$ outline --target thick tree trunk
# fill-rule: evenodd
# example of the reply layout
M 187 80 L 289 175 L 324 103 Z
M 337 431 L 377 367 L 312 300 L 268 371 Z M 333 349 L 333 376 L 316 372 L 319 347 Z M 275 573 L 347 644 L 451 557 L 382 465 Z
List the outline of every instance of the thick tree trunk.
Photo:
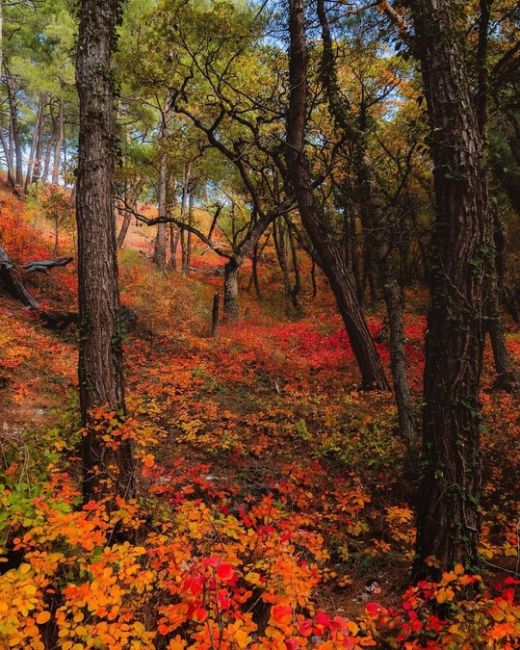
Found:
M 369 331 L 349 276 L 343 252 L 334 237 L 324 226 L 323 216 L 313 194 L 309 168 L 303 149 L 306 123 L 307 71 L 307 59 L 303 0 L 290 0 L 290 46 L 289 69 L 290 95 L 289 112 L 287 126 L 287 141 L 286 158 L 289 175 L 303 224 L 319 257 L 321 266 L 329 281 L 347 330 L 355 357 L 361 372 L 363 388 L 385 390 L 389 388 L 380 359 Z
M 239 317 L 238 290 L 239 265 L 235 259 L 230 259 L 226 264 L 224 268 L 224 317 L 227 322 L 236 322 Z
M 124 498 L 132 497 L 135 490 L 131 443 L 127 440 L 117 441 L 115 445 L 106 443 L 103 439 L 104 431 L 97 431 L 93 424 L 92 409 L 97 407 L 112 409 L 122 416 L 125 412 L 122 350 L 115 228 L 113 213 L 114 195 L 113 180 L 115 149 L 114 93 L 111 69 L 112 56 L 115 43 L 115 29 L 119 19 L 122 4 L 121 0 L 81 0 L 80 19 L 76 68 L 76 82 L 80 103 L 79 157 L 77 185 L 78 263 L 80 320 L 79 381 L 81 416 L 85 431 L 82 441 L 83 471 L 83 496 L 85 501 L 96 499 L 108 494 L 116 494 Z
M 418 0 L 411 5 L 417 40 L 416 51 L 420 59 L 430 122 L 436 208 L 436 220 L 433 238 L 433 261 L 431 271 L 431 297 L 428 313 L 424 386 L 423 435 L 425 467 L 419 505 L 415 563 L 412 574 L 415 581 L 433 576 L 459 562 L 471 569 L 476 566 L 479 525 L 479 503 L 481 483 L 479 428 L 479 390 L 484 344 L 484 275 L 489 213 L 483 143 L 470 92 L 463 54 L 459 46 L 464 36 L 457 32 L 455 13 L 459 10 L 453 0 Z

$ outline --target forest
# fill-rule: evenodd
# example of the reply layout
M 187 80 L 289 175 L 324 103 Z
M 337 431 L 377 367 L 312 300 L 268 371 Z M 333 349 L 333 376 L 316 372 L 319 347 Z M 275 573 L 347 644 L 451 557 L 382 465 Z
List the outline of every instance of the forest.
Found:
M 520 647 L 520 5 L 516 0 L 0 0 L 0 650 L 364 650 L 513 650 Z

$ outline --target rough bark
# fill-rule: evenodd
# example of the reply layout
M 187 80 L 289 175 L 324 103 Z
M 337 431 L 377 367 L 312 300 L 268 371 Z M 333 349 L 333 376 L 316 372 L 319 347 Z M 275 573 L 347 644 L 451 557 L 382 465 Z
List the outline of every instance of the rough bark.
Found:
M 235 259 L 230 259 L 226 264 L 224 268 L 224 303 L 223 308 L 225 320 L 232 323 L 237 321 L 239 317 L 238 290 L 239 265 Z
M 78 261 L 80 318 L 79 383 L 81 416 L 85 431 L 82 441 L 83 473 L 83 496 L 85 501 L 116 493 L 125 499 L 133 496 L 135 488 L 131 443 L 127 440 L 121 440 L 115 449 L 102 440 L 103 432 L 96 431 L 92 424 L 92 409 L 96 407 L 112 409 L 122 416 L 125 412 L 122 348 L 115 229 L 113 214 L 114 196 L 113 180 L 115 149 L 114 92 L 111 69 L 112 56 L 115 46 L 115 31 L 123 3 L 119 0 L 82 0 L 79 13 L 80 22 L 76 63 L 76 82 L 80 103 L 79 154 L 77 184 Z
M 314 197 L 308 164 L 304 152 L 304 142 L 306 122 L 307 76 L 307 53 L 304 20 L 304 0 L 290 0 L 290 39 L 289 72 L 290 94 L 287 128 L 287 140 L 286 157 L 288 172 L 303 224 L 319 257 L 322 268 L 328 279 L 349 336 L 353 351 L 360 369 L 364 389 L 388 390 L 388 385 L 380 359 L 369 331 L 349 276 L 343 252 L 335 237 L 326 229 L 321 208 Z
M 425 467 L 419 503 L 416 554 L 412 577 L 415 581 L 438 574 L 459 562 L 471 569 L 477 564 L 477 544 L 479 528 L 478 506 L 481 484 L 479 425 L 479 389 L 484 345 L 485 251 L 489 213 L 483 143 L 468 83 L 468 76 L 460 43 L 463 39 L 455 24 L 456 3 L 451 0 L 418 0 L 410 4 L 417 41 L 415 50 L 420 59 L 431 130 L 430 145 L 434 168 L 436 219 L 433 236 L 433 259 L 430 273 L 431 297 L 428 312 L 424 385 L 423 437 Z

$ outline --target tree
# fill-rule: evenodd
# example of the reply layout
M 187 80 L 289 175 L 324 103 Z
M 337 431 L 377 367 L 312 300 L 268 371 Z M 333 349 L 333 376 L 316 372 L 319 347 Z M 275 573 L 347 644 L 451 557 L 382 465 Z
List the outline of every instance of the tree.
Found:
M 420 61 L 431 131 L 430 144 L 433 159 L 436 217 L 432 244 L 431 295 L 427 318 L 426 361 L 424 380 L 423 443 L 425 467 L 419 504 L 415 562 L 412 574 L 415 581 L 437 574 L 459 562 L 470 568 L 477 564 L 477 549 L 481 476 L 479 440 L 479 389 L 484 347 L 485 273 L 490 214 L 486 178 L 483 141 L 469 85 L 469 80 L 461 44 L 464 40 L 464 30 L 455 2 L 448 0 L 419 0 L 410 4 L 416 37 L 414 52 Z
M 123 440 L 114 445 L 108 444 L 103 440 L 103 434 L 93 427 L 93 408 L 112 409 L 122 416 L 125 412 L 118 282 L 115 229 L 113 214 L 114 194 L 113 182 L 116 153 L 115 136 L 114 91 L 111 68 L 112 57 L 116 42 L 115 32 L 122 8 L 121 0 L 82 0 L 79 12 L 79 32 L 76 65 L 76 81 L 80 104 L 79 158 L 77 182 L 77 201 L 80 341 L 79 352 L 79 384 L 81 417 L 85 432 L 82 442 L 83 474 L 83 497 L 85 501 L 111 493 L 127 498 L 135 493 L 131 441 Z
M 369 331 L 346 266 L 344 256 L 333 234 L 328 230 L 323 212 L 314 195 L 310 170 L 304 149 L 305 141 L 307 113 L 307 77 L 308 69 L 306 36 L 305 31 L 305 4 L 303 0 L 289 0 L 290 11 L 289 26 L 290 39 L 289 62 L 289 74 L 290 94 L 287 121 L 287 144 L 285 157 L 291 184 L 303 224 L 316 251 L 321 267 L 328 279 L 350 338 L 351 344 L 361 372 L 363 387 L 367 389 L 388 390 L 388 385 L 380 359 Z
M 390 206 L 384 205 L 368 147 L 368 112 L 370 103 L 374 104 L 378 101 L 368 96 L 363 84 L 363 99 L 359 108 L 357 121 L 353 116 L 349 100 L 340 89 L 330 27 L 324 0 L 318 0 L 317 11 L 322 33 L 322 55 L 320 69 L 322 81 L 334 124 L 345 143 L 349 143 L 354 150 L 355 186 L 349 193 L 354 195 L 363 226 L 366 231 L 366 248 L 377 263 L 389 324 L 392 377 L 398 412 L 400 434 L 412 445 L 416 444 L 417 432 L 407 374 L 401 292 L 390 264 L 391 236 L 395 228 L 388 216 Z M 397 83 L 393 80 L 382 89 L 379 101 L 395 90 Z M 405 177 L 398 186 L 397 193 L 403 188 Z

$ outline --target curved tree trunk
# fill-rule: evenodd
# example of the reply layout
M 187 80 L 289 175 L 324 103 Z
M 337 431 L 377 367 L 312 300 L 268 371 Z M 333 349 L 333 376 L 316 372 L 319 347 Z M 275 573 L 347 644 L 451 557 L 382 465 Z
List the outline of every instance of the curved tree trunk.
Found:
M 117 236 L 117 248 L 120 249 L 122 248 L 127 235 L 128 231 L 131 221 L 131 213 L 127 211 L 124 212 L 123 221 L 121 227 Z
M 76 69 L 76 82 L 80 103 L 79 159 L 77 183 L 78 263 L 80 320 L 79 379 L 81 418 L 86 432 L 82 440 L 83 474 L 83 497 L 85 501 L 96 499 L 108 494 L 117 494 L 125 499 L 133 496 L 135 488 L 131 445 L 129 440 L 122 440 L 116 448 L 103 440 L 103 432 L 93 427 L 92 408 L 99 407 L 111 409 L 122 415 L 125 411 L 118 281 L 115 228 L 113 213 L 114 195 L 113 180 L 115 148 L 114 92 L 111 71 L 111 63 L 115 40 L 115 29 L 120 16 L 122 0 L 82 0 L 80 8 L 80 20 Z
M 290 40 L 289 71 L 290 93 L 289 111 L 287 123 L 287 143 L 286 156 L 288 172 L 303 224 L 319 257 L 321 266 L 328 279 L 349 336 L 352 348 L 362 375 L 362 384 L 364 389 L 388 390 L 389 386 L 385 376 L 382 364 L 369 331 L 361 308 L 350 279 L 343 252 L 334 237 L 324 226 L 324 220 L 320 207 L 314 197 L 308 164 L 303 150 L 306 124 L 307 77 L 307 52 L 305 32 L 304 0 L 290 0 Z

